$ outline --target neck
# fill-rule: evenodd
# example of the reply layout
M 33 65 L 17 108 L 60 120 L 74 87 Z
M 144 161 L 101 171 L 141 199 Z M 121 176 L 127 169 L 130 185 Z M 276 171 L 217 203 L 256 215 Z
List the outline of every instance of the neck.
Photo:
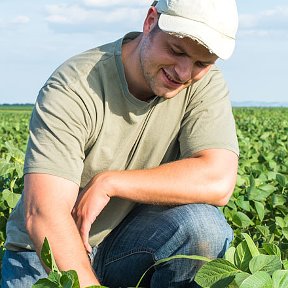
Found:
M 124 68 L 125 76 L 128 86 L 129 91 L 132 95 L 138 99 L 144 101 L 148 101 L 155 96 L 149 90 L 145 81 L 141 67 L 140 58 L 140 44 L 142 37 L 141 33 L 139 36 L 132 40 L 122 45 L 122 60 Z

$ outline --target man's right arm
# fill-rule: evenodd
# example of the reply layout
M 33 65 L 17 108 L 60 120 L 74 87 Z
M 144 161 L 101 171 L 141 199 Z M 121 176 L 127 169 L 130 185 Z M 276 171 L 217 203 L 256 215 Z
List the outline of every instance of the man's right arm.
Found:
M 56 262 L 60 270 L 64 271 L 71 270 L 76 270 L 79 277 L 81 287 L 86 287 L 92 285 L 100 285 L 93 271 L 81 238 L 71 214 L 73 208 L 77 198 L 79 189 L 78 185 L 70 181 L 63 178 L 46 174 L 26 174 L 24 178 L 24 190 L 25 212 L 26 227 L 30 237 L 34 244 L 37 254 L 40 255 L 41 248 L 45 237 L 49 240 Z

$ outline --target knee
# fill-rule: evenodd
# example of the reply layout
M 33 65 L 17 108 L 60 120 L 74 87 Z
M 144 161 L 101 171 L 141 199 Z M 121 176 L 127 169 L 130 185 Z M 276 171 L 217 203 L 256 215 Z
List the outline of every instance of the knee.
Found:
M 166 252 L 167 247 L 174 250 L 169 256 L 179 254 L 204 256 L 210 258 L 215 258 L 223 256 L 233 238 L 233 234 L 232 230 L 219 210 L 214 206 L 203 204 L 190 204 L 172 208 L 168 215 L 166 215 L 167 227 L 171 234 L 169 239 L 161 250 Z

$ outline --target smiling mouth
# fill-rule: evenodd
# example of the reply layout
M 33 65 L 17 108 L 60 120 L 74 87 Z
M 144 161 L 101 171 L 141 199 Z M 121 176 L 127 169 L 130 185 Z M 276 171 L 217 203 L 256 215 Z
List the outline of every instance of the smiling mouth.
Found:
M 164 74 L 169 81 L 169 82 L 173 82 L 170 84 L 174 83 L 173 84 L 178 86 L 181 85 L 182 85 L 182 83 L 174 80 L 162 67 L 162 70 Z

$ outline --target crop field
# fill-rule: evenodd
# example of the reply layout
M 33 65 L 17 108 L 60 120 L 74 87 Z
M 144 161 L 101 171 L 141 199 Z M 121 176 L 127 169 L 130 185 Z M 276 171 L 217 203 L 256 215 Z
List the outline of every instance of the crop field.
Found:
M 240 250 L 246 250 L 239 244 L 243 243 L 243 234 L 249 246 L 248 234 L 261 254 L 278 256 L 283 266 L 280 270 L 288 270 L 288 144 L 288 108 L 252 108 L 234 108 L 234 112 L 240 149 L 240 155 L 237 184 L 234 193 L 227 206 L 221 208 L 226 218 L 234 230 L 235 237 L 232 246 Z M 3 251 L 3 246 L 5 239 L 5 226 L 9 215 L 20 197 L 23 187 L 23 171 L 24 155 L 28 137 L 28 129 L 31 107 L 22 107 L 22 109 L 15 109 L 11 107 L 2 109 L 0 105 L 0 210 L 0 264 Z M 242 258 L 247 256 L 243 251 Z M 286 272 L 286 278 L 288 282 L 288 276 Z

